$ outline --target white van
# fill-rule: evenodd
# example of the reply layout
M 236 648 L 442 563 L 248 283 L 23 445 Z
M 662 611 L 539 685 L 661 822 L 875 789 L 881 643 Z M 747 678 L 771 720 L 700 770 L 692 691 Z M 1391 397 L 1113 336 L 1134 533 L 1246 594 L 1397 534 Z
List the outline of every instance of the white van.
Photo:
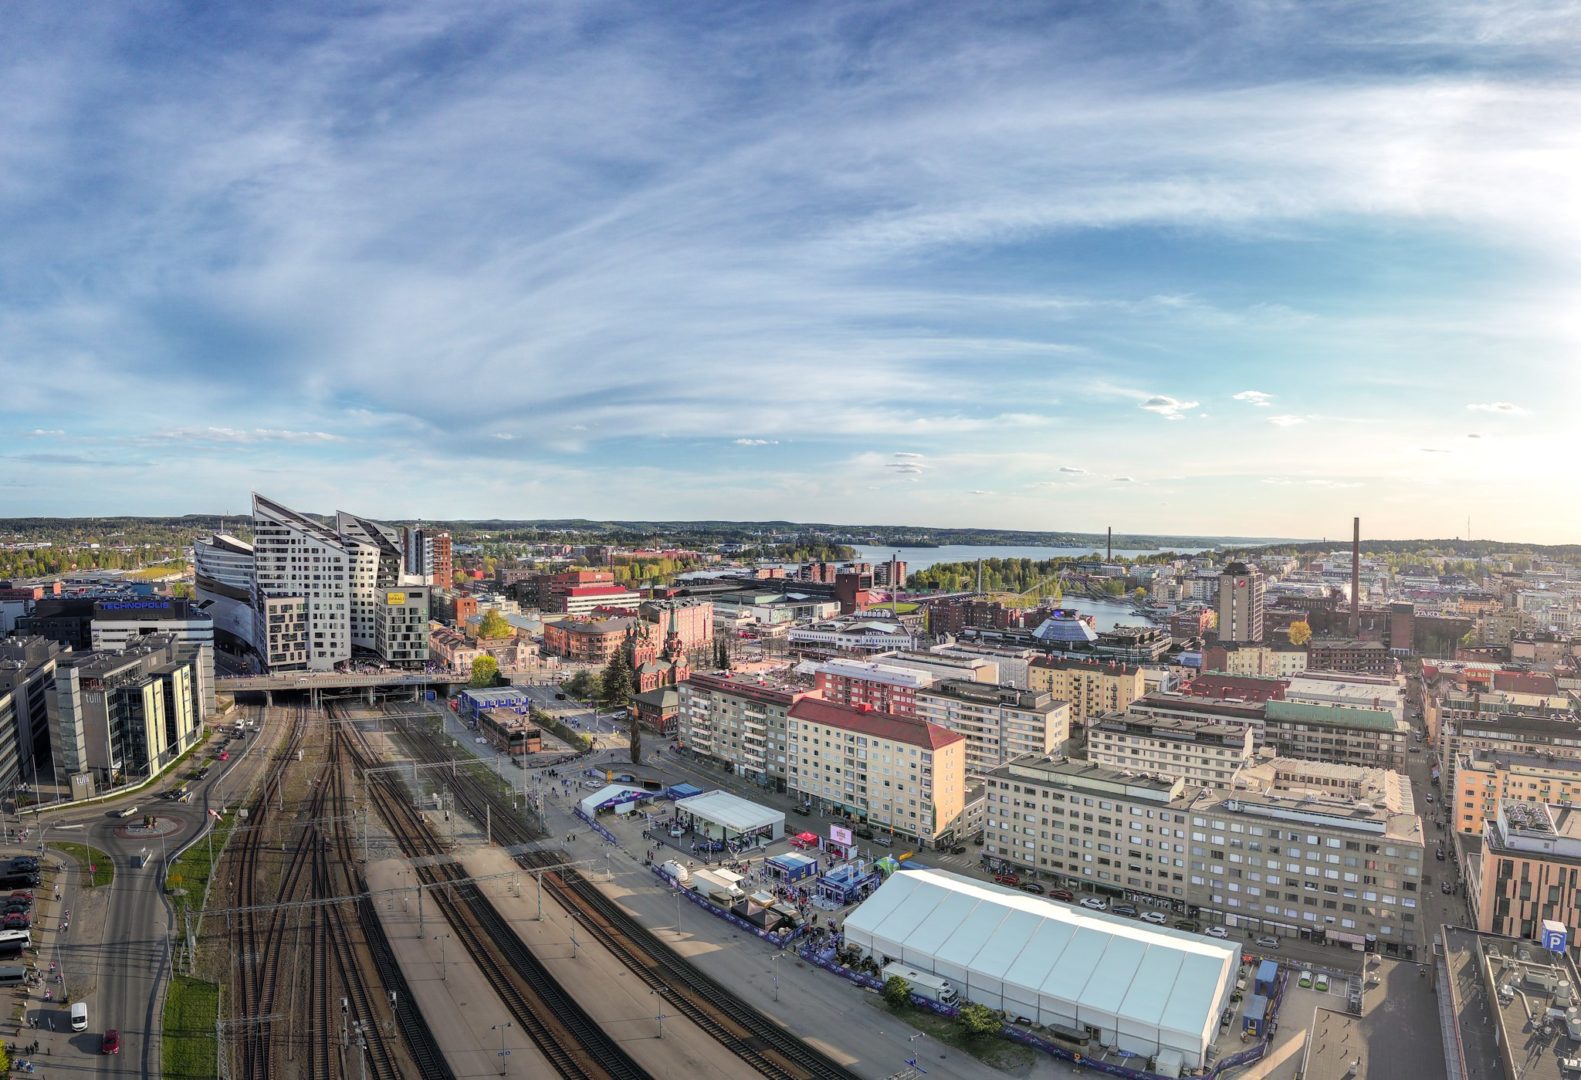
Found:
M 85 1031 L 88 1026 L 88 1010 L 85 1002 L 77 1001 L 71 1007 L 70 1012 L 71 1030 L 76 1031 Z

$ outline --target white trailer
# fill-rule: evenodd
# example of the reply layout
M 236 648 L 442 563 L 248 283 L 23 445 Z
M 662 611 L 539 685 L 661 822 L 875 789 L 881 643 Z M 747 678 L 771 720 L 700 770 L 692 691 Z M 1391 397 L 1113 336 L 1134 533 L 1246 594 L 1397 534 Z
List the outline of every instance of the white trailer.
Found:
M 956 1001 L 958 996 L 957 992 L 948 980 L 939 976 L 920 971 L 902 963 L 895 962 L 887 965 L 882 969 L 882 978 L 887 981 L 890 977 L 900 977 L 910 985 L 912 994 L 943 1004 L 948 1005 Z

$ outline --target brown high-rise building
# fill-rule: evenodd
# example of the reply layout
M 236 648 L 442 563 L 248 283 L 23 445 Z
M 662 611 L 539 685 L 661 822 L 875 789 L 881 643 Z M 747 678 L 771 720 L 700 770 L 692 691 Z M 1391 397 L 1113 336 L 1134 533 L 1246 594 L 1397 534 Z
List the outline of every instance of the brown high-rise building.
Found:
M 447 533 L 438 533 L 432 537 L 433 565 L 433 586 L 448 589 L 454 586 L 454 573 L 451 536 Z

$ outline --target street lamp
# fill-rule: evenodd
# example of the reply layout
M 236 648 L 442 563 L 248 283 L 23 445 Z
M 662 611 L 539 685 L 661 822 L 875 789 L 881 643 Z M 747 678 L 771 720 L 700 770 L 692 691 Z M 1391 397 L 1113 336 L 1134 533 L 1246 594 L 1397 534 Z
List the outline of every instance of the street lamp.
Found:
M 451 937 L 451 934 L 434 935 L 434 939 L 440 943 L 441 959 L 442 981 L 448 981 L 447 976 L 448 973 L 445 958 L 445 942 Z
M 506 1048 L 506 1031 L 514 1026 L 513 1022 L 508 1022 L 492 1025 L 491 1030 L 499 1030 L 501 1042 L 501 1048 L 499 1052 L 500 1064 L 500 1075 L 506 1075 L 507 1067 L 507 1060 L 510 1055 L 510 1050 Z

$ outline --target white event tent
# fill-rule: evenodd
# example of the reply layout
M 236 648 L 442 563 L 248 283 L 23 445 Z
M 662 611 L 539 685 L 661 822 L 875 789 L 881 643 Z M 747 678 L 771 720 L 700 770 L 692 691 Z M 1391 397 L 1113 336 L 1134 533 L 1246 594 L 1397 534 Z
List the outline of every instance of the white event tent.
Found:
M 898 871 L 843 922 L 846 943 L 880 959 L 896 960 L 949 980 L 965 999 L 1041 1024 L 1088 1032 L 1102 1044 L 1148 1057 L 1177 1050 L 1190 1068 L 1202 1066 L 1218 1029 L 1218 1016 L 1232 992 L 1240 954 L 1236 944 L 1071 906 L 935 869 Z

